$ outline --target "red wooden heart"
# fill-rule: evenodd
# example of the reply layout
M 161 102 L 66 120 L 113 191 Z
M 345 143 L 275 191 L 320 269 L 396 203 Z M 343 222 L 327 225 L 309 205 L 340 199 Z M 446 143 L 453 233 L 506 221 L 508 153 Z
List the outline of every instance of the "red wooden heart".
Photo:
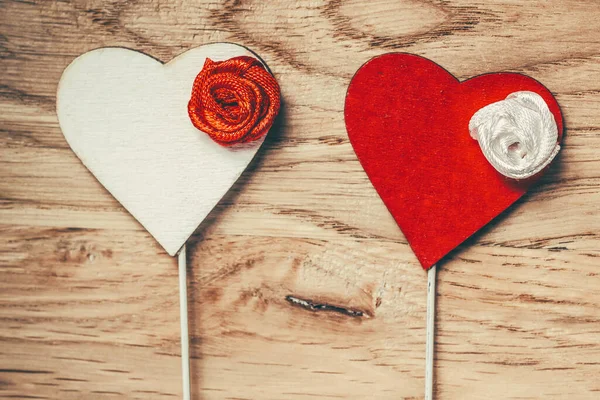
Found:
M 504 99 L 511 93 L 519 91 L 533 91 L 545 100 L 557 123 L 560 141 L 562 137 L 563 121 L 558 104 L 550 92 L 536 80 L 520 74 L 510 73 L 486 74 L 461 82 L 440 66 L 429 60 L 415 55 L 398 53 L 384 55 L 371 60 L 361 67 L 352 80 L 348 90 L 345 106 L 345 121 L 351 143 L 370 180 L 403 232 L 423 267 L 427 269 L 506 209 L 526 192 L 542 173 L 523 181 L 516 181 L 502 176 L 488 162 L 480 149 L 478 142 L 470 137 L 468 125 L 470 119 L 476 111 L 487 105 Z

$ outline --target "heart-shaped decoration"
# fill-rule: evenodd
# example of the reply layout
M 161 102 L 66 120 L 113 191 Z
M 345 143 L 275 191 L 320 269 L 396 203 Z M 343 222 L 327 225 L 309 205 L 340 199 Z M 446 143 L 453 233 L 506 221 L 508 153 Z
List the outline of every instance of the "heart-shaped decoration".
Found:
M 61 128 L 68 143 L 84 164 L 100 182 L 156 239 L 170 255 L 174 255 L 243 172 L 258 150 L 265 137 L 240 146 L 222 147 L 193 126 L 188 115 L 188 104 L 194 81 L 207 59 L 221 61 L 240 56 L 258 57 L 248 49 L 234 44 L 218 43 L 191 49 L 166 64 L 144 54 L 123 48 L 103 48 L 86 53 L 72 62 L 62 75 L 57 92 L 57 112 Z
M 423 267 L 427 269 L 506 209 L 524 194 L 540 175 L 521 181 L 512 180 L 499 174 L 486 159 L 477 142 L 469 135 L 469 121 L 478 110 L 492 103 L 503 100 L 511 93 L 522 91 L 536 92 L 544 99 L 556 121 L 560 141 L 563 129 L 563 121 L 558 104 L 550 92 L 536 80 L 520 74 L 510 73 L 486 74 L 461 82 L 441 67 L 430 60 L 411 54 L 398 53 L 380 56 L 363 65 L 353 78 L 348 90 L 345 106 L 345 121 L 351 143 L 370 180 L 401 229 Z

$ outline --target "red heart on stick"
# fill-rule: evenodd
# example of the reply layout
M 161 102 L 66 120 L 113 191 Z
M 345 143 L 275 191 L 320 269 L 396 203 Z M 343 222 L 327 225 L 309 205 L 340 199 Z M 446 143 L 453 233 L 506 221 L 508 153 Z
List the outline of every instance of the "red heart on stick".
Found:
M 469 135 L 469 121 L 475 112 L 492 103 L 503 100 L 512 92 L 529 91 L 539 94 L 547 104 L 556 121 L 560 140 L 562 139 L 563 121 L 559 106 L 550 92 L 542 84 L 531 78 L 517 73 L 500 73 L 481 75 L 462 82 L 434 62 L 416 55 L 399 53 L 384 55 L 371 60 L 361 67 L 350 83 L 345 104 L 345 122 L 351 143 L 370 180 L 398 224 L 423 267 L 427 269 L 506 209 L 524 194 L 540 178 L 541 173 L 522 181 L 511 180 L 497 172 L 484 156 L 477 141 Z

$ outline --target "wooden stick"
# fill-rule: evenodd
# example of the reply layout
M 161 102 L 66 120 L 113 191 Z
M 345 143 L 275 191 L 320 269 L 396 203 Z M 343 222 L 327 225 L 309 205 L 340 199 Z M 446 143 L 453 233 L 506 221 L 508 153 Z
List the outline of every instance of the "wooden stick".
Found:
M 191 396 L 190 371 L 189 342 L 187 296 L 187 271 L 186 248 L 185 243 L 178 254 L 179 283 L 180 305 L 181 346 L 182 379 L 183 383 L 183 400 L 190 400 Z
M 435 334 L 435 309 L 436 287 L 436 265 L 433 265 L 428 272 L 427 295 L 426 331 L 426 358 L 425 381 L 425 400 L 433 400 L 433 386 Z

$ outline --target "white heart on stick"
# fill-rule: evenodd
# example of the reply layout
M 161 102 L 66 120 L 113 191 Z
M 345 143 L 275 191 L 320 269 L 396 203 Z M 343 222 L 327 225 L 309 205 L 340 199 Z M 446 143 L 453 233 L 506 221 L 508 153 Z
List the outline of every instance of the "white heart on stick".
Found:
M 218 43 L 191 49 L 165 64 L 142 53 L 122 48 L 104 48 L 85 53 L 73 61 L 64 72 L 59 83 L 57 95 L 57 113 L 62 131 L 68 143 L 83 163 L 109 192 L 137 219 L 171 256 L 175 255 L 199 225 L 244 171 L 264 141 L 264 137 L 248 144 L 226 148 L 212 141 L 209 136 L 195 128 L 189 119 L 187 107 L 194 80 L 203 67 L 206 59 L 221 61 L 240 56 L 258 57 L 248 49 L 234 44 Z

